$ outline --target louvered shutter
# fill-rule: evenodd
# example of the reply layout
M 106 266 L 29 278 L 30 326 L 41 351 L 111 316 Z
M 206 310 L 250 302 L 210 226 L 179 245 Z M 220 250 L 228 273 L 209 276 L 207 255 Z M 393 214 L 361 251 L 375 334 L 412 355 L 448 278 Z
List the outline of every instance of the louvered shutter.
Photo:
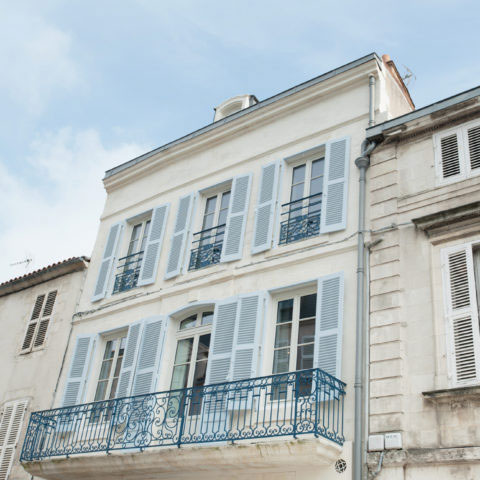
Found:
M 233 349 L 231 373 L 229 380 L 234 381 L 255 377 L 257 374 L 257 368 L 260 339 L 260 333 L 263 322 L 263 296 L 260 292 L 255 294 L 243 295 L 239 297 L 239 301 Z
M 132 392 L 133 396 L 155 392 L 157 381 L 157 374 L 163 348 L 166 320 L 166 316 L 157 316 L 143 320 L 143 330 L 134 377 Z
M 48 327 L 50 322 L 53 311 L 54 306 L 57 295 L 57 290 L 49 292 L 43 310 L 42 315 L 40 320 L 33 345 L 34 348 L 42 346 L 44 344 Z
M 0 424 L 0 480 L 6 480 L 8 477 L 13 463 L 15 451 L 20 435 L 24 417 L 28 402 L 26 399 L 21 401 L 9 402 L 5 404 Z
M 191 221 L 194 199 L 194 194 L 192 193 L 188 195 L 180 198 L 175 224 L 174 231 L 171 239 L 169 256 L 165 278 L 168 279 L 177 276 L 181 271 L 185 248 Z
M 116 394 L 118 398 L 129 396 L 131 392 L 134 378 L 140 342 L 141 341 L 143 322 L 136 322 L 130 325 L 128 331 L 124 356 L 122 362 L 118 387 Z
M 22 345 L 22 351 L 27 352 L 31 350 L 33 341 L 37 328 L 38 320 L 41 314 L 43 305 L 45 299 L 45 295 L 43 294 L 38 296 L 37 296 L 32 313 L 29 324 L 28 323 L 27 328 Z
M 153 209 L 151 224 L 143 259 L 139 275 L 138 285 L 141 286 L 150 284 L 155 282 L 159 258 L 162 246 L 166 223 L 168 217 L 169 205 L 166 204 Z
M 252 247 L 252 254 L 258 253 L 270 249 L 272 245 L 273 229 L 274 222 L 280 171 L 280 162 L 276 161 L 262 167 L 262 175 L 258 194 L 257 205 L 255 213 L 255 220 Z
M 238 306 L 238 299 L 236 297 L 217 302 L 214 314 L 212 330 L 212 341 L 209 353 L 209 357 L 206 376 L 206 384 L 220 383 L 229 380 L 231 373 L 231 360 L 233 352 L 233 345 Z
M 467 150 L 469 157 L 469 166 L 470 170 L 475 170 L 480 168 L 480 125 L 479 125 L 466 129 L 466 142 L 468 146 Z
M 221 262 L 227 262 L 240 259 L 242 255 L 244 236 L 247 219 L 250 191 L 252 174 L 236 176 L 233 180 L 232 191 L 225 230 L 225 236 L 221 256 Z
M 326 157 L 324 177 L 324 183 L 321 214 L 321 233 L 336 231 L 341 230 L 346 228 L 347 214 L 348 178 L 350 151 L 350 143 L 349 138 L 335 140 L 327 143 L 326 148 Z
M 107 239 L 94 291 L 92 298 L 92 303 L 105 297 L 107 290 L 118 246 L 123 228 L 123 223 L 118 223 L 113 225 L 110 229 Z
M 441 175 L 444 179 L 457 176 L 461 174 L 460 155 L 458 137 L 457 132 L 444 136 L 439 139 L 439 144 L 441 163 Z
M 447 318 L 449 369 L 450 377 L 454 385 L 473 383 L 480 381 L 480 342 L 479 325 L 472 254 L 471 245 L 464 245 L 451 249 L 443 250 L 444 287 L 446 300 L 445 304 Z
M 342 338 L 342 328 L 344 304 L 344 278 L 343 271 L 335 274 L 325 276 L 318 279 L 317 290 L 317 306 L 315 330 L 314 367 L 319 368 L 341 380 Z
M 80 404 L 84 400 L 85 387 L 94 350 L 96 335 L 79 335 L 76 340 L 75 347 L 71 362 L 68 376 L 63 397 L 62 406 L 70 406 Z

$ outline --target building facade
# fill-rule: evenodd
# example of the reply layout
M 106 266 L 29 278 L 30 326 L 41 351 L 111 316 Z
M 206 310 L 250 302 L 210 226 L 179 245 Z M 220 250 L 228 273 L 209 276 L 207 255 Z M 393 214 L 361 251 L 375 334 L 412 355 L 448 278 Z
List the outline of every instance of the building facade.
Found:
M 352 442 L 354 434 L 355 308 L 358 173 L 354 164 L 372 116 L 383 122 L 412 110 L 413 104 L 391 61 L 372 54 L 261 102 L 252 95 L 238 96 L 216 107 L 216 122 L 107 172 L 104 181 L 107 198 L 91 262 L 73 325 L 73 329 L 53 409 L 33 415 L 22 453 L 23 467 L 33 475 L 48 479 L 155 479 L 220 477 L 263 479 L 352 479 Z
M 20 452 L 29 418 L 31 412 L 52 408 L 71 329 L 71 320 L 76 309 L 89 260 L 83 257 L 69 259 L 4 283 L 0 284 L 0 317 L 3 333 L 0 338 L 0 479 L 27 479 L 31 476 L 22 468 L 19 462 Z
M 480 338 L 479 334 L 480 264 L 478 247 L 480 240 L 480 87 L 367 129 L 367 138 L 379 144 L 372 153 L 369 174 L 369 208 L 371 235 L 369 259 L 370 269 L 370 311 L 369 468 L 380 479 L 480 479 Z

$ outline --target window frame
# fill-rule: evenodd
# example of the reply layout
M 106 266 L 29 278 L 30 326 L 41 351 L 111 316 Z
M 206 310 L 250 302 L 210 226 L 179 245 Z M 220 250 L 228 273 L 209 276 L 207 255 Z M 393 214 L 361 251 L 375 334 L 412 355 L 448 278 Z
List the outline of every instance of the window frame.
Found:
M 447 185 L 478 176 L 480 176 L 480 168 L 472 170 L 470 159 L 470 152 L 468 142 L 468 130 L 480 126 L 480 120 L 474 120 L 454 127 L 442 130 L 433 135 L 434 157 L 436 184 L 439 186 Z M 457 139 L 460 173 L 451 177 L 443 178 L 442 168 L 441 139 L 455 134 Z

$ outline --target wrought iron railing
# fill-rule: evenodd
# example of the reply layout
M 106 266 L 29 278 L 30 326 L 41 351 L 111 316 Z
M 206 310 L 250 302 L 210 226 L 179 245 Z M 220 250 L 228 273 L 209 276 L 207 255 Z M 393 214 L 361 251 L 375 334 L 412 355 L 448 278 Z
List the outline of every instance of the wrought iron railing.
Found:
M 293 242 L 320 234 L 320 221 L 322 196 L 317 194 L 311 196 L 302 198 L 282 205 L 280 233 L 279 244 L 285 244 Z
M 214 264 L 219 263 L 223 245 L 223 239 L 225 228 L 225 224 L 221 224 L 198 232 L 193 234 L 192 248 L 190 257 L 189 270 L 195 270 Z
M 155 447 L 213 442 L 232 442 L 251 439 L 304 435 L 321 436 L 341 445 L 344 441 L 343 430 L 345 383 L 319 369 L 311 369 L 244 380 L 122 398 L 36 412 L 31 415 L 21 455 L 21 461 L 34 461 L 56 456 L 127 449 Z
M 137 287 L 138 279 L 143 258 L 143 251 L 140 251 L 121 258 L 118 260 L 117 271 L 114 282 L 113 293 L 118 293 Z

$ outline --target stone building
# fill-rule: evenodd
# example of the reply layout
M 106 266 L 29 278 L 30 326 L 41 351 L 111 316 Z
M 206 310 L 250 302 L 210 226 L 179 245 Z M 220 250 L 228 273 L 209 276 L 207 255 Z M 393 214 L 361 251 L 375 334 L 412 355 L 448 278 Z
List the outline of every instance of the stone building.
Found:
M 51 387 L 55 409 L 34 414 L 24 443 L 23 466 L 30 474 L 47 479 L 183 479 L 198 478 L 330 480 L 352 478 L 355 398 L 357 234 L 359 175 L 353 161 L 360 153 L 368 122 L 388 120 L 411 111 L 414 106 L 392 62 L 371 54 L 260 102 L 252 95 L 241 95 L 218 105 L 213 123 L 106 172 L 104 180 L 107 197 L 89 269 L 79 303 L 57 391 Z
M 19 465 L 20 450 L 27 425 L 30 412 L 52 408 L 57 390 L 65 353 L 71 332 L 71 321 L 79 299 L 89 260 L 83 256 L 66 260 L 0 284 L 0 321 L 2 328 L 0 339 L 0 479 L 28 479 L 32 477 Z
M 478 308 L 480 293 L 480 88 L 476 88 L 367 129 L 367 139 L 379 143 L 371 155 L 368 184 L 371 235 L 369 257 L 370 318 L 369 447 L 368 461 L 370 470 L 380 479 L 480 479 L 480 345 Z

